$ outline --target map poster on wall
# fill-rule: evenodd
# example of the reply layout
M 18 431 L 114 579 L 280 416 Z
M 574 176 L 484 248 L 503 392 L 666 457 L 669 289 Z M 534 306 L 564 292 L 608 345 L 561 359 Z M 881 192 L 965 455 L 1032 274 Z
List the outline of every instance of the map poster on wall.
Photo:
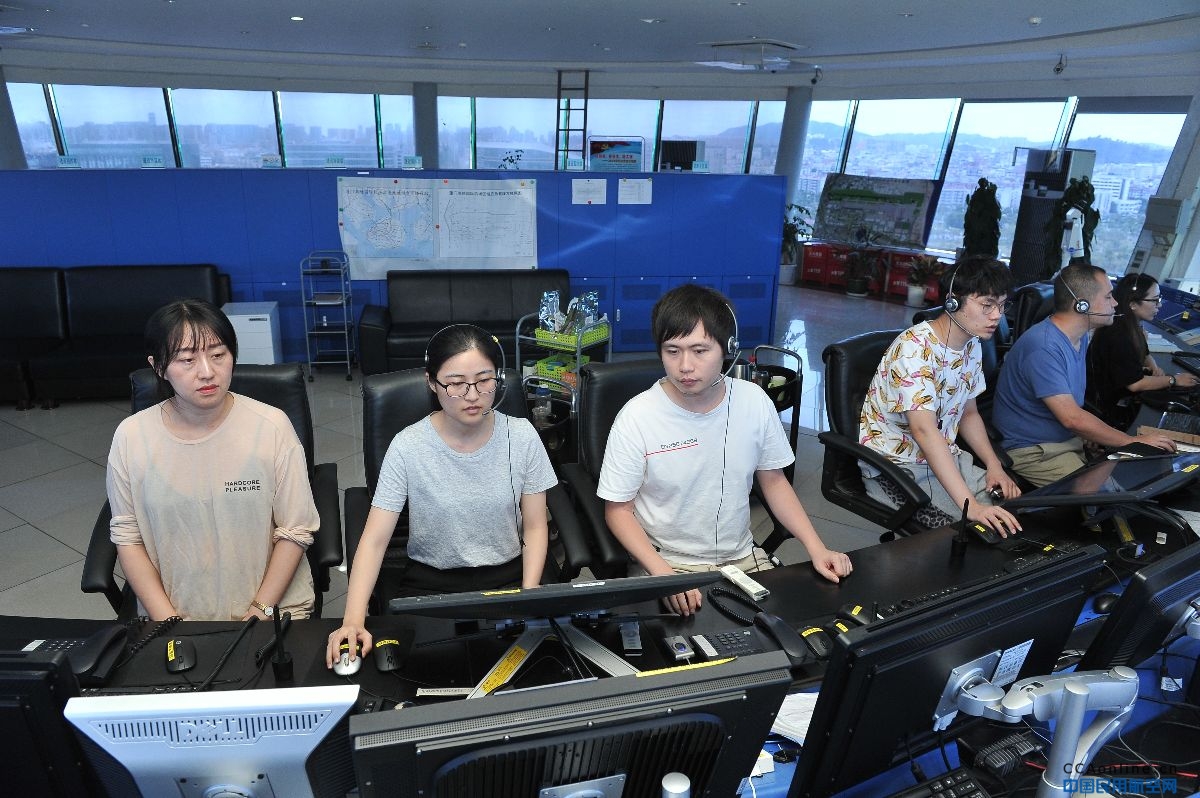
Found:
M 888 178 L 832 173 L 827 176 L 815 219 L 813 238 L 824 241 L 839 242 L 873 241 L 881 245 L 925 249 L 926 221 L 936 182 L 931 180 Z
M 466 180 L 339 177 L 337 181 L 340 235 L 343 249 L 348 254 L 352 279 L 385 279 L 387 270 L 446 268 L 536 268 L 536 180 Z

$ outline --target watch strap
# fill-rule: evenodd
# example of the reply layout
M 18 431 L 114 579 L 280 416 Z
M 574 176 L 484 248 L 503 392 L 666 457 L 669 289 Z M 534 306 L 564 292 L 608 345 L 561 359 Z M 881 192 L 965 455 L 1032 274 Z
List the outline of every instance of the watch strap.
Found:
M 272 617 L 273 613 L 273 607 L 268 606 L 261 603 L 255 599 L 252 599 L 251 606 L 264 613 L 267 617 Z

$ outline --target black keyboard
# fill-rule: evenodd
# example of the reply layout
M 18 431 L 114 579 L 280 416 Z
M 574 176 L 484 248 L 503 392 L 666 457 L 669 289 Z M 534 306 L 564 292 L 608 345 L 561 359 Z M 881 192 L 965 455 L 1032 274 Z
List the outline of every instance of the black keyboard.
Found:
M 1200 435 L 1200 416 L 1194 415 L 1190 413 L 1174 412 L 1168 412 L 1163 415 L 1160 427 L 1166 430 L 1194 435 Z
M 1194 375 L 1200 376 L 1200 353 L 1176 352 L 1172 357 L 1173 362 Z
M 918 785 L 891 794 L 888 798 L 990 798 L 989 794 L 982 788 L 971 770 L 960 767 Z
M 722 632 L 692 635 L 692 640 L 695 645 L 695 649 L 704 655 L 707 660 L 719 659 L 763 653 L 764 649 L 759 644 L 751 628 L 745 628 Z

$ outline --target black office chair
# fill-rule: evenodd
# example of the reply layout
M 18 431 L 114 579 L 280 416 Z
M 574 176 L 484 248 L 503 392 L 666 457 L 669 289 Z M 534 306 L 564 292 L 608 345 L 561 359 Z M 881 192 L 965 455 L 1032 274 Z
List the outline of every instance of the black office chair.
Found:
M 330 587 L 330 569 L 341 564 L 343 557 L 341 518 L 336 463 L 314 464 L 314 437 L 311 410 L 304 376 L 300 363 L 276 365 L 235 365 L 230 390 L 279 408 L 287 414 L 304 449 L 314 501 L 320 518 L 320 525 L 306 554 L 313 578 L 315 597 L 313 616 L 320 617 L 324 593 Z M 81 589 L 87 593 L 103 592 L 120 619 L 131 617 L 136 611 L 136 599 L 129 585 L 118 587 L 114 573 L 117 557 L 116 547 L 110 540 L 111 509 L 106 501 L 95 524 L 85 558 Z M 146 368 L 131 373 L 131 409 L 136 412 L 159 403 L 157 383 L 153 370 Z
M 907 473 L 882 454 L 858 443 L 860 413 L 868 387 L 887 349 L 901 331 L 889 330 L 865 333 L 828 345 L 822 353 L 825 370 L 825 398 L 830 430 L 817 435 L 825 447 L 822 471 L 822 493 L 826 499 L 884 528 L 880 541 L 893 540 L 896 534 L 909 535 L 929 529 L 915 518 L 917 511 L 930 505 L 930 498 Z M 863 461 L 882 472 L 898 486 L 904 501 L 898 509 L 868 496 L 859 465 Z
M 423 367 L 370 375 L 363 378 L 363 454 L 367 486 L 347 488 L 344 496 L 346 549 L 347 561 L 351 567 L 364 529 L 382 464 L 388 448 L 397 433 L 428 415 L 434 409 Z M 547 570 L 543 578 L 567 582 L 591 563 L 591 551 L 577 521 L 569 497 L 560 485 L 546 491 L 552 530 L 557 530 L 565 562 L 560 566 L 551 547 L 547 557 Z M 407 565 L 408 509 L 401 513 L 384 558 L 369 605 L 371 614 L 380 614 L 386 610 L 388 600 L 403 593 L 403 575 Z M 528 420 L 530 415 L 518 374 L 510 369 L 505 372 L 507 387 L 497 406 L 499 411 L 511 416 Z
M 578 510 L 580 521 L 586 526 L 594 551 L 592 570 L 597 576 L 607 578 L 624 576 L 629 562 L 629 555 L 607 527 L 604 516 L 605 502 L 595 494 L 609 432 L 618 413 L 628 401 L 651 386 L 665 374 L 661 361 L 655 358 L 601 363 L 588 363 L 580 368 L 578 376 L 578 463 L 562 463 L 560 471 Z
M 1025 285 L 1017 289 L 1013 295 L 1011 340 L 1014 342 L 1031 327 L 1051 314 L 1054 306 L 1054 287 L 1052 282 L 1039 282 Z

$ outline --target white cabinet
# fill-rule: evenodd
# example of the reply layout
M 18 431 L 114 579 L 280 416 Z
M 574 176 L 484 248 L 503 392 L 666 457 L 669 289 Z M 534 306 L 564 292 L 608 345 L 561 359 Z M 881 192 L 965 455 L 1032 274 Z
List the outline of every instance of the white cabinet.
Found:
M 230 320 L 236 333 L 238 344 L 237 362 L 251 364 L 276 364 L 282 362 L 282 358 L 278 303 L 272 302 L 233 302 L 225 304 L 222 309 Z

